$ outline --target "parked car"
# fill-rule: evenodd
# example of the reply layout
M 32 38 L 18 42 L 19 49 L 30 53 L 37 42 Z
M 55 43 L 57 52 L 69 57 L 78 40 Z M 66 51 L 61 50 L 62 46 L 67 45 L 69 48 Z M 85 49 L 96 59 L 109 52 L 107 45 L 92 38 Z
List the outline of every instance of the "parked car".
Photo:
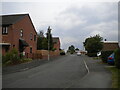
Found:
M 79 52 L 77 52 L 77 56 L 81 56 L 81 53 Z
M 108 58 L 107 63 L 110 64 L 114 64 L 114 53 L 112 53 Z

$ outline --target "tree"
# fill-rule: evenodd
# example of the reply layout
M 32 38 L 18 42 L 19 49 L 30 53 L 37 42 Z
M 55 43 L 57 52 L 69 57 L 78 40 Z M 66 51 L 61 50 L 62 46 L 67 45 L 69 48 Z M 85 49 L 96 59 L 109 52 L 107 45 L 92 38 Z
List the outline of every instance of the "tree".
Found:
M 43 31 L 41 31 L 38 33 L 37 46 L 37 50 L 48 50 L 48 41 L 46 37 L 44 37 L 44 35 Z
M 102 43 L 103 38 L 99 35 L 95 35 L 95 36 L 87 38 L 86 39 L 84 43 L 83 43 L 85 48 L 88 52 L 89 53 L 96 53 L 102 50 L 103 46 L 103 41 Z
M 42 50 L 44 46 L 43 42 L 44 42 L 43 38 L 44 39 L 43 31 L 41 31 L 38 33 L 37 46 L 37 50 Z M 41 35 L 42 35 L 42 36 L 41 37 Z
M 69 51 L 72 55 L 75 51 L 75 47 L 72 45 L 68 47 L 68 53 Z
M 56 50 L 54 49 L 53 48 L 54 43 L 53 45 L 53 43 L 51 31 L 50 27 L 49 25 L 46 35 L 46 37 L 44 37 L 44 35 L 43 31 L 40 31 L 38 34 L 37 45 L 37 49 L 40 50 L 48 50 L 48 42 L 49 44 L 49 50 Z
M 79 48 L 74 49 L 77 51 L 79 51 Z
M 49 25 L 46 35 L 47 35 L 47 40 L 49 44 L 49 50 L 52 50 L 53 48 L 53 41 L 51 32 L 52 28 L 51 30 Z

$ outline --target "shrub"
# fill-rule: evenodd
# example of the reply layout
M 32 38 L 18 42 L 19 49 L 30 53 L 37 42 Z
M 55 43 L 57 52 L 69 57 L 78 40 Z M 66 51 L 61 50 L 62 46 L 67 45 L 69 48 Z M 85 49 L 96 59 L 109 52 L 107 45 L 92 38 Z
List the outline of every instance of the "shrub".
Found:
M 73 54 L 75 52 L 71 51 L 70 54 Z
M 52 51 L 55 51 L 56 49 L 57 48 L 52 48 Z
M 5 56 L 2 56 L 2 63 L 5 63 L 11 60 L 12 58 L 12 53 L 11 52 L 7 52 Z
M 65 52 L 63 51 L 59 53 L 61 54 L 59 55 L 65 55 Z
M 114 53 L 115 53 L 115 57 L 114 55 L 115 61 L 115 65 L 119 70 L 120 68 L 120 48 L 118 49 L 116 49 Z
M 97 55 L 97 53 L 88 53 L 86 54 L 90 57 L 96 57 Z
M 24 58 L 24 57 L 23 53 L 20 53 L 20 59 Z
M 13 48 L 11 51 L 11 61 L 13 62 L 17 62 L 15 61 L 20 60 L 18 53 L 19 52 L 15 49 L 17 48 Z
M 13 63 L 19 61 L 17 60 L 21 60 L 20 59 L 18 55 L 18 51 L 14 48 L 9 52 L 7 52 L 5 56 L 2 56 L 2 63 L 7 63 L 5 62 L 11 61 Z
M 111 53 L 112 55 L 113 51 L 102 51 L 101 54 L 101 56 L 100 56 L 103 62 L 106 63 L 107 63 L 108 57 L 108 55 L 109 57 Z

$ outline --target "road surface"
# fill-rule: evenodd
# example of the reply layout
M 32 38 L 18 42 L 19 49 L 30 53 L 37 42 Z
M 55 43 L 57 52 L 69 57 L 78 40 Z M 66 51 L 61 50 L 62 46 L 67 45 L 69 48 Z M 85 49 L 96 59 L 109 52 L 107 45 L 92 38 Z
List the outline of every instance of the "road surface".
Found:
M 3 75 L 3 88 L 110 88 L 111 86 L 111 73 L 109 72 L 103 67 L 107 66 L 99 63 L 101 61 L 97 60 L 93 60 L 93 59 L 86 56 L 78 56 L 74 54 L 75 55 L 68 55 L 58 58 L 55 60 L 51 62 L 43 64 L 39 66 L 25 71 L 19 72 Z

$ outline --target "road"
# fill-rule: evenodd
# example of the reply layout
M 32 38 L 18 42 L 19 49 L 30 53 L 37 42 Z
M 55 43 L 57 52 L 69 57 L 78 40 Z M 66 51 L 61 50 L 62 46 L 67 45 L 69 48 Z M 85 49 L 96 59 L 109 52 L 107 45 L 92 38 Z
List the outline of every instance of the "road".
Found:
M 25 71 L 19 72 L 3 75 L 3 88 L 110 88 L 111 86 L 111 73 L 107 71 L 104 67 L 106 66 L 102 64 L 100 64 L 98 60 L 93 60 L 93 59 L 86 56 L 68 55 L 65 56 L 61 57 L 56 60 L 53 61 L 39 66 Z

